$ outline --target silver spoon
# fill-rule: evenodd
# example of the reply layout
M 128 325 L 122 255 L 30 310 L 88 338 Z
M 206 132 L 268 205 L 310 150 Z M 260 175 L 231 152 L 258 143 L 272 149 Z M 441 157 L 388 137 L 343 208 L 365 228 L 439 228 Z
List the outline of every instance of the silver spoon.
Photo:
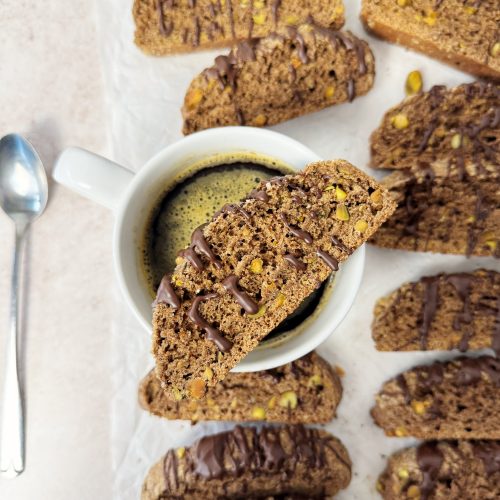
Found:
M 18 373 L 18 326 L 20 317 L 19 306 L 21 275 L 21 263 L 25 245 L 27 232 L 31 222 L 41 215 L 47 205 L 48 191 L 46 174 L 40 158 L 29 142 L 19 135 L 11 134 L 0 139 L 0 206 L 15 223 L 15 247 L 11 285 L 10 320 L 10 330 L 7 337 L 6 356 L 4 367 L 4 389 L 1 402 L 0 457 L 0 474 L 5 477 L 14 477 L 23 472 L 25 459 L 24 412 Z

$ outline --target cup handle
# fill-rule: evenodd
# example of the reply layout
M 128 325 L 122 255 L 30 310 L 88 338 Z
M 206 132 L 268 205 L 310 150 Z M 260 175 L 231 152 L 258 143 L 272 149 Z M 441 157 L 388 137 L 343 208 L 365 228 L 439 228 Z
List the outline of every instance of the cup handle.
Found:
M 59 183 L 89 199 L 112 210 L 116 209 L 124 191 L 134 176 L 133 172 L 105 158 L 80 148 L 72 147 L 64 150 L 57 160 L 52 177 Z

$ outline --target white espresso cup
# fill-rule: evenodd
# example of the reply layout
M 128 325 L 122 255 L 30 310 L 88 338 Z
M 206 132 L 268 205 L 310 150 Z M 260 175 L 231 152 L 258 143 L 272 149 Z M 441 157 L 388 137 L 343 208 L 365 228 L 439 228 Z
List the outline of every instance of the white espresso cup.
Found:
M 58 159 L 53 175 L 55 180 L 78 193 L 112 210 L 115 215 L 113 242 L 113 261 L 119 288 L 144 329 L 151 332 L 152 311 L 150 290 L 143 269 L 142 243 L 146 226 L 155 204 L 167 185 L 192 166 L 212 156 L 219 155 L 254 155 L 274 159 L 278 165 L 286 165 L 295 170 L 302 170 L 307 164 L 321 159 L 317 154 L 298 142 L 286 136 L 269 130 L 247 127 L 225 127 L 203 131 L 186 137 L 166 147 L 147 162 L 137 174 L 111 161 L 79 148 L 67 148 Z M 362 278 L 365 255 L 365 250 L 363 245 L 349 257 L 335 274 L 331 291 L 314 314 L 306 320 L 297 333 L 284 338 L 283 342 L 264 344 L 244 358 L 232 371 L 247 372 L 274 368 L 292 361 L 310 352 L 331 335 L 345 317 L 354 301 Z

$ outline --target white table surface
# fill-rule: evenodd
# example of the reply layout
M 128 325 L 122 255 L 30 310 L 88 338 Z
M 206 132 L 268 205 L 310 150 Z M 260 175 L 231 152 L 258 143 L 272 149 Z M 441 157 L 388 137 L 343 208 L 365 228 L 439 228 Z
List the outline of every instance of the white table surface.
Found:
M 109 449 L 110 342 L 111 270 L 110 247 L 112 217 L 107 211 L 50 182 L 50 204 L 45 214 L 33 227 L 28 262 L 29 290 L 26 334 L 23 338 L 27 408 L 27 460 L 25 473 L 13 480 L 0 479 L 0 500 L 35 500 L 106 499 L 111 497 L 111 465 Z M 15 131 L 26 135 L 38 149 L 49 173 L 59 151 L 69 145 L 77 145 L 106 154 L 105 128 L 93 4 L 87 0 L 0 0 L 0 136 Z M 4 354 L 4 341 L 7 330 L 11 250 L 13 242 L 13 225 L 2 212 L 0 218 L 0 355 Z

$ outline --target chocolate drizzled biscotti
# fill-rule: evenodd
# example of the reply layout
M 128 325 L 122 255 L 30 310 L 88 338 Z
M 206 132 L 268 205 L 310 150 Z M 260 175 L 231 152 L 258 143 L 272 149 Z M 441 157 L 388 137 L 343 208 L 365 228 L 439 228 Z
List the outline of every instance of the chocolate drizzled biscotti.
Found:
M 417 159 L 422 163 L 431 163 L 438 162 L 452 170 L 470 170 L 477 174 L 499 173 L 500 167 L 500 86 L 483 82 L 477 82 L 448 89 L 444 86 L 434 86 L 430 91 L 408 97 L 399 104 L 387 111 L 380 125 L 371 135 L 371 166 L 375 168 L 407 169 L 417 166 Z
M 353 251 L 370 238 L 394 210 L 394 203 L 388 193 L 371 178 L 343 160 L 313 162 L 302 173 L 266 180 L 242 202 L 224 207 L 209 224 L 194 231 L 191 245 L 179 253 L 183 261 L 174 269 L 173 276 L 164 278 L 158 292 L 153 321 L 153 353 L 156 359 L 156 372 L 169 398 L 203 397 L 207 386 L 214 386 L 226 377 L 229 371 L 271 331 L 298 307 Z
M 376 424 L 383 428 L 387 436 L 412 436 L 425 439 L 500 439 L 500 358 L 483 356 L 478 358 L 469 358 L 461 357 L 454 360 L 415 367 L 386 382 L 376 398 L 376 404 L 371 412 Z
M 499 27 L 500 13 L 498 0 L 363 0 L 362 4 L 361 19 L 369 31 L 389 41 L 403 45 L 455 66 L 459 69 L 483 77 L 500 80 L 500 34 Z
M 204 437 L 190 447 L 171 450 L 149 472 L 143 485 L 141 500 L 161 500 L 181 498 L 185 500 L 246 498 L 299 498 L 320 499 L 329 498 L 348 485 L 351 478 L 351 462 L 347 451 L 340 441 L 325 431 L 299 426 L 265 427 L 259 431 L 250 427 L 236 427 L 231 431 Z
M 340 32 L 323 28 L 312 21 L 298 27 L 290 28 L 279 35 L 275 33 L 263 39 L 242 42 L 227 56 L 217 56 L 214 66 L 205 70 L 192 81 L 186 94 L 183 108 L 184 126 L 182 131 L 186 134 L 213 127 L 231 125 L 249 125 L 256 126 L 271 125 L 336 104 L 354 100 L 354 96 L 365 94 L 373 85 L 375 71 L 373 54 L 366 43 L 348 32 Z
M 145 53 L 155 55 L 164 55 L 217 47 L 228 46 L 239 40 L 264 37 L 280 28 L 299 24 L 311 16 L 322 26 L 337 29 L 344 25 L 344 7 L 341 0 L 309 0 L 305 1 L 291 0 L 190 0 L 186 1 L 172 0 L 134 0 L 133 14 L 136 25 L 135 42 Z
M 224 380 L 208 390 L 205 399 L 198 401 L 190 400 L 172 401 L 167 398 L 155 373 L 151 371 L 142 381 L 139 390 L 139 400 L 142 407 L 153 414 L 169 419 L 184 419 L 194 421 L 216 420 L 237 421 L 253 421 L 260 420 L 293 424 L 302 423 L 327 423 L 333 419 L 342 395 L 342 387 L 338 375 L 325 360 L 314 352 L 291 363 L 277 368 L 264 371 L 241 373 L 229 373 Z
M 500 441 L 450 441 L 436 442 L 432 441 L 423 443 L 417 447 L 408 448 L 395 453 L 389 458 L 387 467 L 377 483 L 377 489 L 385 500 L 429 499 L 438 500 L 464 499 L 471 500 L 492 500 L 500 498 Z
M 400 288 L 389 295 L 380 299 L 375 306 L 372 334 L 377 350 L 384 351 L 443 350 L 459 349 L 465 351 L 474 349 L 491 348 L 500 353 L 500 273 L 490 270 L 479 269 L 472 273 L 439 274 L 434 276 L 427 276 L 416 282 L 403 284 Z
M 397 210 L 388 222 L 384 224 L 371 241 L 374 245 L 405 250 L 498 257 L 500 253 L 500 191 L 498 187 L 500 174 L 479 175 L 470 170 L 450 172 L 446 166 L 435 164 L 432 166 L 424 165 L 413 171 L 397 171 L 384 178 L 382 183 L 391 193 L 398 204 Z

